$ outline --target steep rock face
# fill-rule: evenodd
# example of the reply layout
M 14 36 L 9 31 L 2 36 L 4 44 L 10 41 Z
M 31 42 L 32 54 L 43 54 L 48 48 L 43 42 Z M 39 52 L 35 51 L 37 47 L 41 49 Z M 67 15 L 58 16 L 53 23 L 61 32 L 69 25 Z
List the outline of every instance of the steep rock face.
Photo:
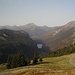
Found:
M 6 55 L 7 56 L 11 54 L 21 53 L 21 52 L 25 54 L 27 56 L 32 58 L 35 52 L 37 52 L 37 48 L 36 45 L 33 40 L 29 37 L 28 33 L 27 33 L 24 31 L 15 31 L 6 29 L 2 29 L 1 31 L 0 29 L 0 55 Z
M 48 47 L 52 50 L 56 50 L 60 48 L 62 48 L 66 46 L 68 46 L 74 42 L 75 36 L 75 21 L 72 21 L 63 26 L 56 27 L 52 30 L 51 30 L 45 34 L 43 36 L 39 37 L 47 46 L 50 46 Z

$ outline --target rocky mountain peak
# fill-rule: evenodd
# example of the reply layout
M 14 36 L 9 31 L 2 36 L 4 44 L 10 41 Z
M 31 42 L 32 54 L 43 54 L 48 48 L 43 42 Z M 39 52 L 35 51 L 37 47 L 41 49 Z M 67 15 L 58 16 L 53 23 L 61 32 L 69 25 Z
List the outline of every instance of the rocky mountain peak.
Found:
M 68 27 L 75 27 L 75 21 L 71 21 L 64 26 Z
M 27 28 L 37 27 L 37 25 L 33 23 L 29 23 L 24 26 Z

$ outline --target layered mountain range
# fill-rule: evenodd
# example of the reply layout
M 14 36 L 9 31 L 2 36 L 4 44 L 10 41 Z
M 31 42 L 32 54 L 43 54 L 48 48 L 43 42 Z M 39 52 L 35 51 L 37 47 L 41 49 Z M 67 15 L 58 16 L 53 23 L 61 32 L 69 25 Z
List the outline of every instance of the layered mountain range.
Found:
M 41 40 L 42 42 L 42 44 L 43 42 L 45 46 L 49 47 L 50 50 L 56 50 L 70 45 L 74 43 L 75 41 L 75 21 L 71 21 L 65 25 L 54 27 L 40 26 L 35 25 L 37 24 L 31 23 L 25 25 L 19 26 L 11 26 L 5 25 L 7 26 L 1 26 L 0 29 L 7 29 L 16 30 L 14 31 L 20 30 L 21 32 L 21 30 L 28 33 L 29 35 L 32 39 Z M 39 41 L 38 43 L 40 43 Z
M 15 26 L 17 25 L 12 26 L 8 25 L 4 26 L 0 26 L 0 29 L 5 29 L 18 30 L 22 30 L 27 32 L 31 38 L 35 38 L 42 35 L 51 29 L 51 27 L 43 26 L 37 26 L 36 24 L 32 23 L 28 23 L 28 24 L 20 26 Z

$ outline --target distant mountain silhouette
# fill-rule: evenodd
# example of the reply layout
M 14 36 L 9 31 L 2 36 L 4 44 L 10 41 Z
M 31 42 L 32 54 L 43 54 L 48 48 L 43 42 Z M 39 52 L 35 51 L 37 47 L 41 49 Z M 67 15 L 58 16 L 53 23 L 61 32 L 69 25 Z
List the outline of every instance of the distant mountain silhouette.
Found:
M 33 23 L 30 23 L 25 25 L 19 26 L 15 26 L 17 25 L 12 26 L 8 25 L 4 26 L 0 26 L 0 29 L 5 29 L 18 30 L 22 30 L 27 32 L 30 36 L 30 37 L 34 38 L 42 35 L 51 29 L 50 27 L 44 26 L 38 26 Z

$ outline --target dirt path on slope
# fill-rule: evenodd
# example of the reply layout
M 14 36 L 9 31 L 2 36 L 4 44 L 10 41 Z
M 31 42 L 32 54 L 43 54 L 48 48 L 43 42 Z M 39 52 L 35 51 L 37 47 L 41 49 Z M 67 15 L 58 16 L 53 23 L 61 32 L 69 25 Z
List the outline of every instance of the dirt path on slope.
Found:
M 75 57 L 75 55 L 73 54 L 70 59 L 69 61 L 71 65 L 73 65 L 75 68 L 75 62 L 74 64 L 73 60 Z

